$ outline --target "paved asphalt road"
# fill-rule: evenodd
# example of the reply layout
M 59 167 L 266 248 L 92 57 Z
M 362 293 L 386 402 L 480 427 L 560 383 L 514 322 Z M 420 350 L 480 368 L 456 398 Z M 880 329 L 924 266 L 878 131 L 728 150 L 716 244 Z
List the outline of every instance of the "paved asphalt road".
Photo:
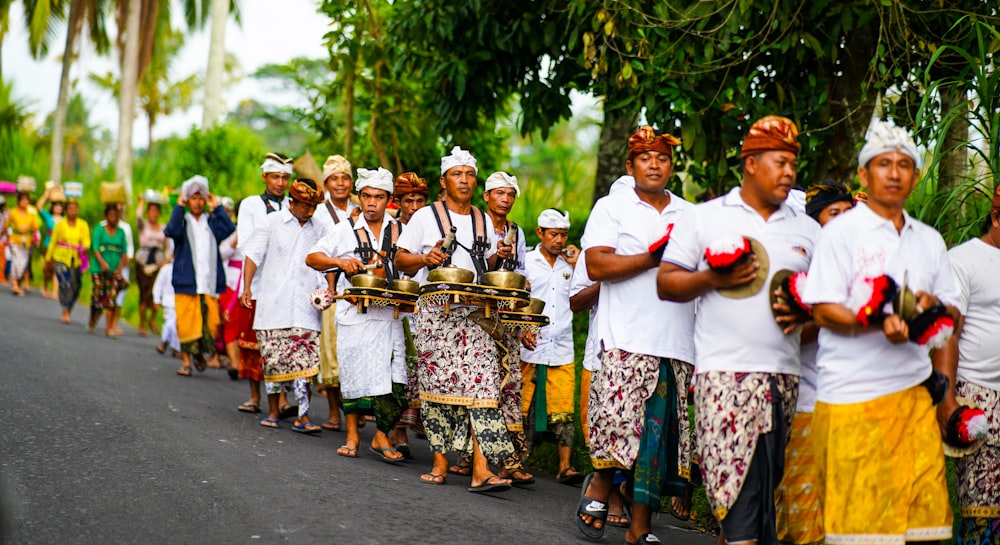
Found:
M 0 508 L 0 542 L 19 544 L 239 544 L 300 543 L 353 544 L 572 544 L 587 543 L 572 523 L 578 490 L 543 477 L 533 486 L 490 496 L 467 493 L 469 479 L 451 475 L 446 486 L 423 485 L 417 477 L 431 466 L 427 442 L 414 440 L 417 460 L 398 467 L 378 462 L 364 449 L 356 460 L 335 455 L 345 436 L 331 431 L 314 438 L 293 433 L 287 420 L 281 430 L 264 429 L 255 416 L 234 410 L 248 395 L 245 383 L 231 381 L 224 372 L 210 370 L 187 379 L 174 375 L 179 361 L 154 352 L 155 338 L 138 338 L 129 327 L 127 336 L 115 341 L 84 331 L 86 308 L 77 308 L 72 326 L 58 323 L 58 303 L 40 298 L 37 292 L 16 299 L 0 286 Z M 671 526 L 674 520 L 663 514 L 654 520 L 654 529 L 667 544 L 712 545 L 716 538 Z M 622 544 L 625 530 L 609 527 L 603 543 Z M 322 399 L 313 415 L 318 421 L 327 414 Z M 362 446 L 367 445 L 374 425 L 362 429 Z

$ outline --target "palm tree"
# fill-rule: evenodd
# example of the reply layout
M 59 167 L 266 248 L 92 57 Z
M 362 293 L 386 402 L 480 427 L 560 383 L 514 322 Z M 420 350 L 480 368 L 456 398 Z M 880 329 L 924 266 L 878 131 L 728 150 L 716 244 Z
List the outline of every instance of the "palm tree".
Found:
M 195 92 L 200 88 L 201 84 L 198 74 L 191 74 L 179 80 L 170 80 L 171 67 L 184 42 L 184 34 L 169 27 L 169 21 L 165 21 L 166 28 L 156 30 L 158 41 L 149 64 L 139 83 L 138 90 L 138 106 L 145 113 L 147 120 L 149 143 L 147 153 L 152 149 L 154 141 L 153 131 L 159 116 L 169 115 L 175 111 L 184 111 L 192 106 Z M 90 74 L 89 78 L 91 82 L 108 91 L 116 98 L 120 98 L 120 80 L 112 71 L 102 75 Z
M 106 30 L 105 16 L 107 0 L 69 0 L 69 13 L 63 54 L 57 106 L 53 118 L 49 178 L 59 184 L 62 178 L 62 165 L 66 159 L 63 155 L 66 120 L 71 83 L 70 78 L 70 70 L 78 55 L 81 35 L 85 26 L 89 38 L 99 54 L 109 51 L 110 45 Z

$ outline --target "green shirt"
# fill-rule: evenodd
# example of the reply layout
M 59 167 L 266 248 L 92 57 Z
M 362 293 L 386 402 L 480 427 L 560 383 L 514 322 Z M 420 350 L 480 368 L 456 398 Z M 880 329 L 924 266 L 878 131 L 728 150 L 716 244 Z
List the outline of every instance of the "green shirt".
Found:
M 126 237 L 124 231 L 119 227 L 116 231 L 114 236 L 109 235 L 104 225 L 97 225 L 94 230 L 92 240 L 92 247 L 95 253 L 100 255 L 107 264 L 109 268 L 109 272 L 113 272 L 119 265 L 123 255 L 126 251 Z M 99 261 L 95 258 L 91 262 L 90 273 L 102 273 Z

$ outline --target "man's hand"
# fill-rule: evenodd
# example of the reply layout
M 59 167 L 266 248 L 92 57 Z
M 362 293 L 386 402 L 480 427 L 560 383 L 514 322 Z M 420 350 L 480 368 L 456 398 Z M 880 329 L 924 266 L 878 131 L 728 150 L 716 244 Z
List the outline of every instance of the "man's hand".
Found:
M 357 258 L 350 257 L 341 259 L 339 267 L 342 270 L 349 276 L 360 273 L 365 272 L 365 264 Z
M 497 258 L 502 259 L 508 259 L 512 256 L 513 252 L 513 246 L 504 244 L 502 240 L 497 242 L 497 250 L 496 254 Z
M 568 244 L 564 249 L 563 257 L 571 266 L 575 267 L 578 260 L 581 252 L 579 248 L 572 244 Z M 568 257 L 567 253 L 571 254 Z
M 918 314 L 939 304 L 939 301 L 937 297 L 923 291 L 918 291 L 915 293 L 916 307 L 915 312 Z
M 423 266 L 428 267 L 436 267 L 442 265 L 450 256 L 440 249 L 444 239 L 438 241 L 432 249 L 427 253 L 423 255 Z
M 99 262 L 99 263 L 102 273 L 107 273 L 111 270 L 110 269 L 106 262 L 100 261 Z
M 799 326 L 811 321 L 811 317 L 792 311 L 789 305 L 781 303 L 775 303 L 771 306 L 775 314 L 775 322 L 781 327 L 784 334 L 787 335 L 795 331 Z M 774 294 L 787 301 L 789 296 L 782 288 L 776 289 Z
M 210 210 L 213 210 L 218 207 L 219 203 L 218 198 L 213 194 L 209 193 L 207 199 L 207 204 Z
M 753 281 L 756 277 L 757 271 L 760 267 L 759 263 L 756 256 L 752 254 L 747 258 L 743 260 L 734 266 L 730 272 L 726 273 L 720 273 L 716 271 L 712 271 L 714 278 L 714 282 L 716 289 L 723 288 L 730 288 L 743 285 Z
M 527 331 L 524 331 L 521 336 L 521 342 L 524 347 L 529 350 L 535 350 L 537 347 L 537 338 L 535 333 Z
M 253 305 L 252 293 L 248 284 L 244 290 L 240 298 L 240 302 L 244 308 L 251 309 Z
M 883 323 L 883 332 L 888 341 L 893 344 L 901 344 L 909 341 L 909 335 L 908 326 L 904 320 L 899 315 L 893 314 L 886 317 Z
M 178 196 L 176 203 L 176 204 L 183 207 L 186 207 L 188 199 L 184 197 L 183 193 Z

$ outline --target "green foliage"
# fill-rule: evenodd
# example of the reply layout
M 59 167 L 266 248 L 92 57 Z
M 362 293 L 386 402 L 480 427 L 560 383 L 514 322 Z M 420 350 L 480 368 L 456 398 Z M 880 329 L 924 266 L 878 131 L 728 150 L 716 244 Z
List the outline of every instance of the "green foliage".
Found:
M 151 155 L 137 159 L 134 170 L 134 185 L 136 194 L 147 188 L 160 190 L 166 187 L 176 189 L 187 179 L 197 174 L 203 175 L 209 180 L 211 193 L 239 198 L 262 191 L 259 165 L 267 150 L 257 135 L 250 128 L 229 124 L 221 124 L 208 130 L 194 129 L 183 139 L 173 138 L 161 142 Z
M 929 61 L 925 76 L 926 91 L 916 111 L 916 121 L 924 130 L 920 132 L 931 149 L 932 159 L 908 203 L 908 208 L 915 217 L 935 227 L 950 246 L 978 236 L 989 208 L 1000 171 L 1000 141 L 996 137 L 1000 128 L 1000 73 L 995 68 L 993 58 L 1000 46 L 1000 32 L 990 25 L 970 17 L 958 22 L 955 27 L 971 25 L 966 48 L 961 45 L 947 45 L 937 48 Z M 940 167 L 947 154 L 956 150 L 946 148 L 946 135 L 954 123 L 969 123 L 973 139 L 963 138 L 957 148 L 960 153 L 968 155 L 972 167 L 968 177 L 952 188 L 941 183 Z M 936 99 L 947 87 L 958 86 L 968 97 L 968 107 L 947 111 L 941 110 Z M 962 68 L 949 67 L 950 76 L 939 78 L 932 76 L 951 60 Z

